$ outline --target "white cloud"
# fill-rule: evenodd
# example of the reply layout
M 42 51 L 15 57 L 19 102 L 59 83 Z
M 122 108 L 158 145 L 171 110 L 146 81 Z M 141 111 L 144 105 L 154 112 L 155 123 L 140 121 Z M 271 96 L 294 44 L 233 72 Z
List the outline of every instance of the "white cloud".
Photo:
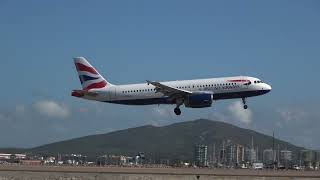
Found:
M 251 123 L 252 121 L 252 111 L 249 109 L 245 109 L 244 110 L 243 105 L 240 101 L 236 101 L 228 107 L 228 111 L 232 114 L 232 116 L 241 122 L 247 124 L 247 125 Z
M 54 101 L 50 100 L 42 100 L 44 101 L 39 101 L 34 103 L 33 106 L 34 110 L 36 110 L 39 114 L 50 117 L 57 118 L 65 118 L 69 117 L 71 113 L 70 112 L 68 107 L 64 104 L 58 103 Z
M 3 114 L 0 113 L 0 121 L 5 120 L 7 120 L 7 117 Z
M 89 109 L 84 107 L 82 107 L 78 109 L 78 112 L 83 113 L 88 113 L 89 111 Z
M 24 114 L 26 110 L 26 107 L 23 105 L 19 104 L 17 106 L 16 104 L 16 109 L 15 110 L 17 111 L 14 111 L 18 114 Z
M 284 121 L 285 120 L 286 122 L 290 122 L 294 121 L 297 122 L 306 118 L 308 114 L 308 113 L 301 109 L 295 108 L 288 108 L 284 109 L 278 110 L 278 112 Z
M 164 106 L 153 106 L 149 108 L 145 108 L 147 109 L 146 114 L 147 118 L 148 116 L 146 123 L 155 126 L 159 126 L 166 125 L 171 122 L 172 122 L 173 118 L 173 111 L 169 110 L 168 107 Z
M 158 107 L 154 107 L 152 112 L 153 112 L 154 115 L 159 116 L 165 118 L 163 117 L 168 117 L 169 114 L 170 116 L 170 112 L 168 112 L 168 110 L 163 107 L 162 107 L 156 106 Z

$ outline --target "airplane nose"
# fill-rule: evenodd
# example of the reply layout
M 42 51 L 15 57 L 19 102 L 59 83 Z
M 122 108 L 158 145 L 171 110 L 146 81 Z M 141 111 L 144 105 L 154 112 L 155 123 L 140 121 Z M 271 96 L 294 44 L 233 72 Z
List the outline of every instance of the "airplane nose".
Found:
M 266 84 L 265 84 L 263 89 L 269 91 L 273 90 L 272 89 L 272 87 L 270 85 Z

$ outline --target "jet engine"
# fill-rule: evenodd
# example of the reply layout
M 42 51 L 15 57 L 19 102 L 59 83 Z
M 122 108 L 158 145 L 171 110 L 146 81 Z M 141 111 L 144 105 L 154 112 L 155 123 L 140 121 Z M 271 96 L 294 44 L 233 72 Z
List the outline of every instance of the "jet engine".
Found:
M 212 93 L 202 92 L 200 93 L 195 93 L 187 96 L 184 101 L 185 106 L 191 108 L 198 108 L 211 107 L 213 102 L 213 95 Z

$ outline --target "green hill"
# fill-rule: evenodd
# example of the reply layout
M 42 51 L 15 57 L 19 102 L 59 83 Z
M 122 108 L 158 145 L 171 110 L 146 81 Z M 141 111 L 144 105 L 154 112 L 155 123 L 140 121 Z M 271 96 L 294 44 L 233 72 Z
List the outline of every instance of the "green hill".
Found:
M 25 148 L 0 148 L 0 152 L 3 153 L 17 154 L 22 153 L 24 153 L 29 150 Z
M 210 145 L 214 144 L 218 147 L 220 147 L 223 140 L 234 143 L 244 145 L 250 147 L 251 143 L 251 137 L 253 137 L 255 146 L 259 148 L 260 152 L 264 149 L 271 148 L 273 139 L 272 137 L 247 129 L 240 128 L 236 126 L 222 122 L 201 119 L 193 121 L 177 123 L 170 125 L 161 127 L 149 126 L 145 126 L 127 129 L 104 134 L 94 135 L 49 144 L 33 148 L 29 150 L 32 153 L 57 155 L 55 154 L 79 153 L 91 156 L 97 156 L 105 154 L 120 154 L 133 156 L 140 152 L 144 152 L 147 156 L 155 158 L 165 158 L 174 159 L 191 160 L 193 155 L 193 148 L 195 144 L 203 144 Z M 276 139 L 275 144 L 280 146 L 280 149 L 287 149 L 296 152 L 304 148 L 295 146 L 289 143 Z

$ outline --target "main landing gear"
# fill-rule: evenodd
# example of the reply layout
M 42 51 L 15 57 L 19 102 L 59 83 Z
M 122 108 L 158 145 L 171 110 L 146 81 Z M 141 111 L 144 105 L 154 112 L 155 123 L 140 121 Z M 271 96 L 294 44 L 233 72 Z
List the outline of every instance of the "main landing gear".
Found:
M 248 106 L 246 104 L 246 99 L 244 98 L 242 98 L 242 101 L 244 106 L 243 107 L 244 109 L 248 109 Z
M 174 113 L 179 116 L 180 114 L 181 116 L 181 113 L 180 106 L 184 103 L 184 99 L 180 98 L 178 99 L 176 99 L 176 108 L 174 109 Z
M 174 113 L 177 115 L 181 115 L 181 111 L 179 107 L 177 107 L 174 109 Z

